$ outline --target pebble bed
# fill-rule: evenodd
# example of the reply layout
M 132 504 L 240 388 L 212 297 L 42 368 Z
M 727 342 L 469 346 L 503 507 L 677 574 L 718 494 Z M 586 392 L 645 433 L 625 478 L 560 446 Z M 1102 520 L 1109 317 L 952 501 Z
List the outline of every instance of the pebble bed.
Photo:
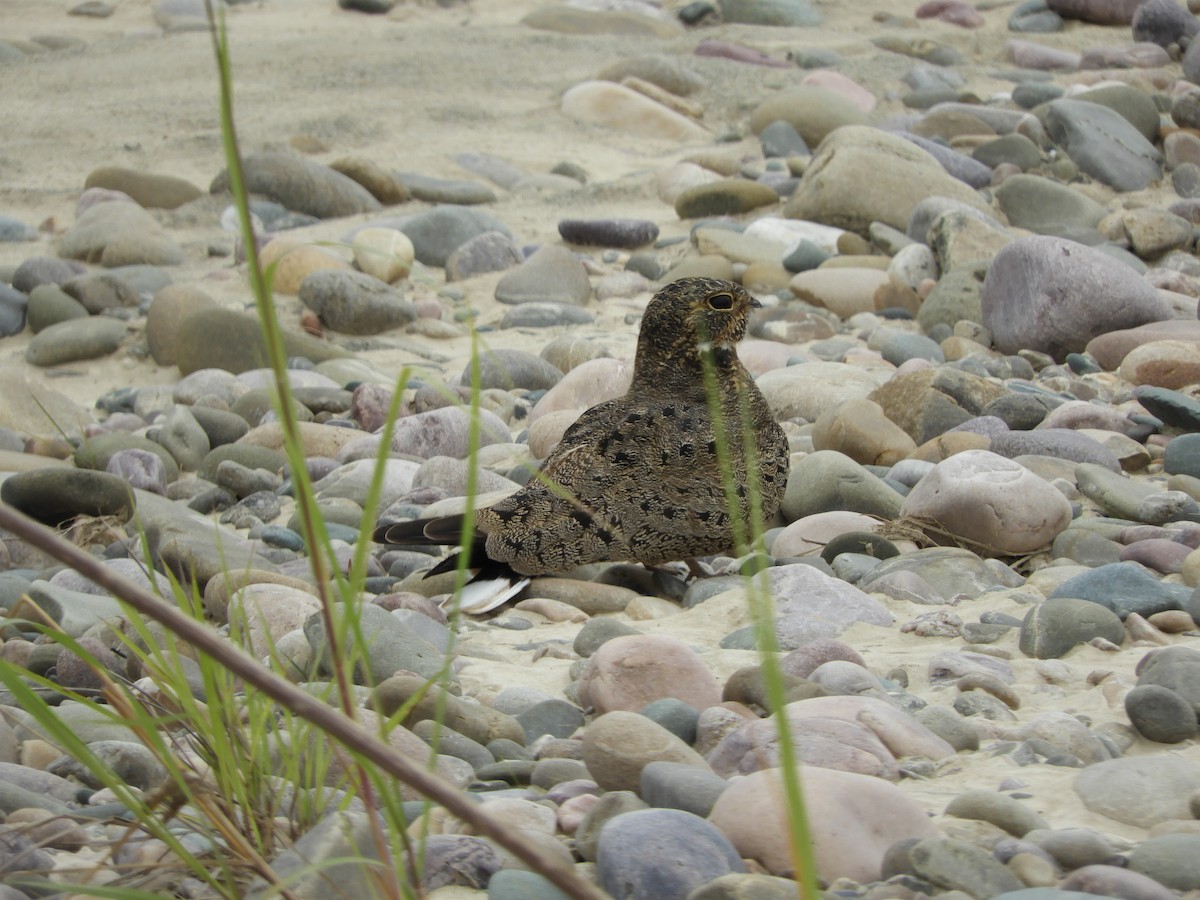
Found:
M 580 43 L 619 32 L 645 52 L 616 59 L 555 99 L 564 129 L 599 128 L 692 149 L 637 175 L 662 212 L 655 218 L 574 215 L 569 197 L 602 189 L 574 162 L 536 172 L 494 153 L 460 152 L 461 180 L 392 168 L 368 157 L 261 150 L 245 158 L 260 253 L 273 272 L 305 456 L 339 567 L 349 568 L 397 375 L 380 348 L 445 363 L 475 325 L 483 338 L 478 455 L 467 459 L 471 415 L 460 403 L 472 373 L 416 367 L 406 385 L 382 478 L 379 519 L 392 521 L 458 510 L 472 466 L 481 493 L 516 490 L 582 409 L 624 392 L 639 312 L 659 283 L 694 274 L 739 280 L 763 302 L 739 351 L 790 438 L 793 462 L 781 514 L 765 536 L 766 573 L 820 881 L 840 897 L 1065 900 L 1080 893 L 1153 900 L 1200 890 L 1200 343 L 1198 234 L 1200 195 L 1200 19 L 1171 0 L 1034 0 L 1018 4 L 932 0 L 877 19 L 860 46 L 891 61 L 891 79 L 857 78 L 853 55 L 803 45 L 827 12 L 806 0 L 547 5 L 510 26 Z M 0 209 L 0 341 L 25 339 L 21 358 L 0 370 L 0 501 L 64 529 L 115 571 L 169 593 L 168 573 L 195 581 L 213 626 L 251 620 L 245 645 L 260 658 L 273 646 L 300 682 L 329 679 L 327 642 L 248 290 L 225 175 L 214 152 L 211 183 L 107 164 L 88 173 L 71 222 L 48 232 Z M 440 732 L 427 697 L 391 735 L 416 760 L 438 740 L 437 770 L 616 898 L 794 898 L 781 794 L 777 724 L 766 697 L 740 558 L 707 558 L 705 579 L 615 563 L 538 579 L 497 614 L 453 625 L 438 605 L 451 576 L 423 579 L 429 552 L 374 544 L 367 562 L 359 681 L 366 715 L 394 713 L 453 655 Z M 155 864 L 164 848 L 145 839 L 103 856 L 127 831 L 112 795 L 0 691 L 0 876 Z M 86 694 L 102 684 L 74 654 L 30 630 L 38 609 L 124 680 L 143 676 L 117 649 L 122 607 L 104 589 L 7 533 L 0 544 L 0 660 Z M 553 898 L 558 889 L 435 810 L 422 879 L 431 897 Z M 78 701 L 57 707 L 77 736 L 136 790 L 154 795 L 166 774 L 143 745 Z M 171 379 L 107 391 L 87 410 L 55 390 L 54 373 L 120 357 L 153 361 Z M 354 804 L 329 815 L 271 862 L 280 872 L 340 855 L 371 832 Z M 745 85 L 770 76 L 724 133 L 706 121 L 706 95 L 733 70 Z M 162 0 L 144 12 L 167 41 L 204 25 L 199 2 Z M 528 243 L 505 198 L 537 195 L 558 236 Z M 0 71 L 34 55 L 79 50 L 70 40 L 3 38 Z M 1007 22 L 1004 46 L 966 52 L 960 39 L 986 20 Z M 370 864 L 337 866 L 345 896 L 367 896 Z M 340 0 L 343 16 L 392 15 L 395 0 Z M 241 304 L 211 296 L 233 266 Z M 114 8 L 89 0 L 69 14 L 104 19 Z M 168 887 L 179 896 L 207 896 L 186 877 Z M 1005 90 L 975 93 L 980 71 Z M 202 253 L 179 232 L 206 234 Z M 33 895 L 0 885 L 0 900 Z M 1082 33 L 1077 52 L 1055 38 Z

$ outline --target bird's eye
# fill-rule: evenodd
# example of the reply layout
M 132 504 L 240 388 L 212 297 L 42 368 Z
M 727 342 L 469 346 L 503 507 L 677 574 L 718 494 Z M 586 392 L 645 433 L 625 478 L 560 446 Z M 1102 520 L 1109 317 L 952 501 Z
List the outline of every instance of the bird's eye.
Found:
M 709 297 L 708 304 L 712 309 L 725 311 L 733 309 L 734 300 L 731 294 L 725 293 L 719 293 Z

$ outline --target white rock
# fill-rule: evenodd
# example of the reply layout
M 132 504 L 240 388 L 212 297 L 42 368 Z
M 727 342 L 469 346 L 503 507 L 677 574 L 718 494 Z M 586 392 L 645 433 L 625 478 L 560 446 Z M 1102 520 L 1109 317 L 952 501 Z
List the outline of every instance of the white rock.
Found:
M 690 119 L 626 87 L 609 82 L 587 81 L 574 86 L 563 95 L 560 108 L 564 115 L 582 122 L 616 129 L 643 137 L 692 142 L 709 140 L 711 136 L 708 131 Z
M 363 228 L 355 234 L 352 247 L 355 262 L 360 270 L 390 284 L 400 280 L 411 272 L 415 256 L 413 244 L 407 235 L 395 229 L 378 227 Z
M 1034 551 L 1048 544 L 1069 525 L 1072 516 L 1070 502 L 1049 483 L 1017 463 L 986 450 L 968 450 L 950 457 L 940 463 L 914 487 L 904 500 L 901 515 L 932 520 L 955 536 L 974 542 L 995 553 L 1020 554 Z

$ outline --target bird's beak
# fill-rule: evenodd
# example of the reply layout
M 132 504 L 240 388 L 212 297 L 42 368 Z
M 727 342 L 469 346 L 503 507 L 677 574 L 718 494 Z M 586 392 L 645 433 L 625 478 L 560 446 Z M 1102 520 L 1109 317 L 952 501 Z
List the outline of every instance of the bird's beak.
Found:
M 762 308 L 762 304 L 757 298 L 751 297 L 750 302 L 750 306 L 753 308 Z

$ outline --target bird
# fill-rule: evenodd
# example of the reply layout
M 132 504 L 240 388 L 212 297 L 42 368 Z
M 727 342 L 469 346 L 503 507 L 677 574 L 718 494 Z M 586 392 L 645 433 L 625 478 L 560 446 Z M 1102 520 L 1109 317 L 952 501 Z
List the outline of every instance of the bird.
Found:
M 582 564 L 611 561 L 639 562 L 648 567 L 732 551 L 775 515 L 782 501 L 789 470 L 788 440 L 735 349 L 745 335 L 751 311 L 762 305 L 739 284 L 721 279 L 690 277 L 668 282 L 650 299 L 641 322 L 631 384 L 625 395 L 588 408 L 567 430 L 530 481 L 514 494 L 475 512 L 474 539 L 467 551 L 474 576 L 460 600 L 462 610 L 482 614 L 516 595 L 532 576 L 560 574 Z M 380 525 L 375 540 L 392 544 L 454 544 L 462 540 L 462 515 Z M 435 566 L 427 575 L 452 571 L 459 565 L 456 553 Z

